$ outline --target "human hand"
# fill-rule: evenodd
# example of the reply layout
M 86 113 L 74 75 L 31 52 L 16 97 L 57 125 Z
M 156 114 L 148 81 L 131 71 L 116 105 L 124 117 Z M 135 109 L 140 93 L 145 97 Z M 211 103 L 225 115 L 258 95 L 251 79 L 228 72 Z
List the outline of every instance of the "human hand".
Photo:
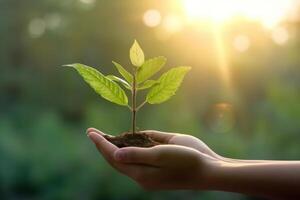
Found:
M 119 171 L 135 180 L 140 185 L 146 189 L 196 189 L 217 190 L 242 193 L 255 195 L 273 199 L 299 199 L 300 195 L 298 191 L 300 176 L 300 161 L 259 161 L 227 159 L 223 159 L 212 151 L 201 141 L 191 136 L 153 131 L 146 132 L 157 140 L 168 144 L 164 145 L 159 145 L 149 148 L 128 147 L 120 149 L 106 140 L 103 136 L 102 132 L 95 129 L 88 129 L 88 135 L 96 145 L 98 149 L 109 163 Z
M 163 132 L 154 130 L 144 130 L 146 131 L 141 131 L 139 132 L 145 133 L 155 140 L 156 141 L 165 144 L 170 144 L 183 146 L 187 147 L 192 148 L 202 153 L 206 154 L 210 156 L 218 159 L 222 158 L 221 156 L 217 154 L 212 150 L 202 141 L 194 136 L 176 133 Z M 89 128 L 86 132 L 95 132 L 101 135 L 107 135 L 97 129 L 93 128 Z
M 151 137 L 155 140 L 162 143 L 169 144 L 178 145 L 187 147 L 192 148 L 202 153 L 210 156 L 215 158 L 219 158 L 221 157 L 212 150 L 202 141 L 194 136 L 176 133 L 163 132 L 159 131 L 151 130 L 146 130 L 141 132 L 145 133 Z
M 88 135 L 96 145 L 98 149 L 109 163 L 117 170 L 133 179 L 146 189 L 206 189 L 210 187 L 210 181 L 212 180 L 214 167 L 219 161 L 211 155 L 214 153 L 202 142 L 191 136 L 153 131 L 147 131 L 145 132 L 158 141 L 169 144 L 170 145 L 160 145 L 149 148 L 128 147 L 120 149 L 106 140 L 103 136 L 104 135 L 101 131 L 94 129 L 88 129 Z

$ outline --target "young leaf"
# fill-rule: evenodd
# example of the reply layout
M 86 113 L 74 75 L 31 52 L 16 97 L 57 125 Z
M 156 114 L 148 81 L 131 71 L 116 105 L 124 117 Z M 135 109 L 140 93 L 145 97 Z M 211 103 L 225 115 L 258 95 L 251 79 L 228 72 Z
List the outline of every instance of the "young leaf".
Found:
M 184 66 L 180 67 L 174 68 L 163 74 L 158 80 L 160 83 L 152 88 L 148 93 L 146 99 L 147 102 L 151 104 L 158 104 L 163 102 L 167 100 L 172 96 L 173 96 L 179 87 L 183 79 L 186 74 L 191 68 L 192 67 L 187 67 Z
M 141 90 L 147 89 L 153 86 L 154 86 L 154 85 L 159 83 L 159 81 L 155 80 L 148 80 L 144 82 L 141 86 L 136 89 Z
M 64 66 L 74 67 L 83 78 L 96 92 L 97 93 L 105 99 L 112 102 L 123 106 L 127 106 L 128 104 L 128 99 L 124 91 L 118 84 L 107 78 L 101 73 L 95 69 L 91 67 L 82 64 L 76 63 L 77 64 L 72 64 L 66 65 Z
M 116 76 L 112 75 L 108 75 L 105 77 L 113 81 L 121 83 L 123 86 L 130 90 L 132 89 L 129 83 L 122 79 Z
M 130 49 L 130 59 L 132 64 L 136 67 L 140 67 L 144 62 L 144 55 L 143 51 L 136 40 L 135 40 L 131 48 Z
M 133 78 L 131 74 L 124 68 L 118 63 L 113 61 L 111 62 L 114 64 L 118 71 L 125 79 L 128 83 L 132 83 Z
M 140 83 L 145 81 L 150 78 L 155 74 L 164 66 L 166 62 L 166 58 L 162 56 L 160 56 L 152 59 L 150 59 L 144 62 L 144 64 L 138 69 L 137 78 L 137 83 Z

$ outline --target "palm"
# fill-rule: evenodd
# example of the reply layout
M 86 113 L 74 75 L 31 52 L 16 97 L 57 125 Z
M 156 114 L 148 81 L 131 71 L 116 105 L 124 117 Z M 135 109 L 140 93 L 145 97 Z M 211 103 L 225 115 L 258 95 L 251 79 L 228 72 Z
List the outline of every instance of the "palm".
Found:
M 159 142 L 167 144 L 172 144 L 187 147 L 192 148 L 202 153 L 210 156 L 216 158 L 220 157 L 213 151 L 203 142 L 199 139 L 195 137 L 189 135 L 174 133 L 163 132 L 152 130 L 147 130 L 145 131 L 141 131 L 147 134 Z M 93 131 L 102 135 L 105 134 L 95 128 L 91 128 L 87 130 L 90 132 Z

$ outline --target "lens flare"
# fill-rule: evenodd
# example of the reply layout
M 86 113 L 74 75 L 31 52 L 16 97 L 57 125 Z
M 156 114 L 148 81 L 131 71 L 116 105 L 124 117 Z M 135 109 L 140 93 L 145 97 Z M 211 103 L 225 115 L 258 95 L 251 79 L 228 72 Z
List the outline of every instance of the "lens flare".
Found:
M 228 132 L 233 130 L 236 122 L 236 118 L 234 109 L 232 104 L 224 102 L 223 102 L 212 105 L 209 109 L 208 109 L 205 115 L 206 126 L 213 132 L 223 133 Z

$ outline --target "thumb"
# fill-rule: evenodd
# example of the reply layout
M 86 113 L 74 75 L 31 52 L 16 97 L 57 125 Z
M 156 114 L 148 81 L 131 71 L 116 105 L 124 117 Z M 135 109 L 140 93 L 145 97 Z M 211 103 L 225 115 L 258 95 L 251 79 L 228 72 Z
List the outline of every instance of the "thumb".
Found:
M 113 156 L 115 152 L 118 148 L 109 142 L 101 135 L 95 132 L 89 132 L 88 135 L 89 138 L 93 141 L 96 146 L 98 150 L 103 156 L 110 164 L 114 165 L 113 158 Z
M 114 155 L 114 159 L 120 162 L 127 163 L 144 164 L 154 166 L 159 166 L 160 163 L 159 154 L 155 148 L 149 148 L 129 147 L 125 147 L 127 148 L 122 148 L 115 151 Z

